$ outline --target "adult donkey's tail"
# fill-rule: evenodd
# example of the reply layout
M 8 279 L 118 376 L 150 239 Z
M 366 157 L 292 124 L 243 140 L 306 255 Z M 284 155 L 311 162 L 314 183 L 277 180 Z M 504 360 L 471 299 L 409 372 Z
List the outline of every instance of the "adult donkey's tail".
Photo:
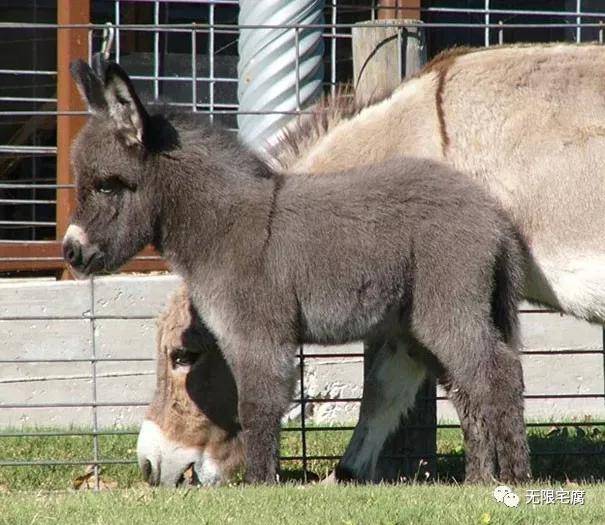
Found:
M 520 232 L 510 227 L 506 234 L 501 238 L 494 268 L 494 285 L 492 295 L 491 310 L 494 323 L 506 343 L 516 347 L 518 343 L 518 306 L 522 296 L 525 273 L 525 267 L 528 253 L 526 243 Z

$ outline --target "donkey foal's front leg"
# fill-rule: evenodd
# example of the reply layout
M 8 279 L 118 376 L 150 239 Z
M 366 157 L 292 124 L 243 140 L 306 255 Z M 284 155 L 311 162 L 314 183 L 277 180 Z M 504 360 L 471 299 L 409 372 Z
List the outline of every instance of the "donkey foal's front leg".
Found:
M 281 348 L 267 352 L 255 352 L 251 349 L 242 349 L 234 373 L 237 385 L 239 402 L 238 409 L 246 458 L 246 467 L 245 482 L 275 484 L 278 466 L 280 422 L 292 398 L 294 370 L 294 350 Z

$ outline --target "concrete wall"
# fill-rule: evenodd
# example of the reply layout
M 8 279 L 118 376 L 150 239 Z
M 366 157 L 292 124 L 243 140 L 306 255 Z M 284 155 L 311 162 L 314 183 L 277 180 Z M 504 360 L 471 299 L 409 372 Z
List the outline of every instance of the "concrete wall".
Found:
M 93 356 L 93 339 L 97 357 L 155 357 L 155 316 L 163 309 L 170 294 L 179 283 L 174 276 L 113 276 L 95 279 L 93 290 L 90 282 L 58 282 L 46 280 L 0 280 L 0 359 L 81 359 Z M 0 364 L 0 404 L 67 403 L 90 403 L 93 399 L 92 364 L 68 362 L 64 363 Z M 603 354 L 585 355 L 528 355 L 524 359 L 527 394 L 603 393 Z M 602 349 L 602 328 L 557 314 L 527 313 L 522 316 L 523 342 L 527 350 Z M 97 400 L 101 402 L 147 402 L 152 395 L 154 384 L 154 362 L 102 362 L 96 365 Z M 305 381 L 308 394 L 313 397 L 357 397 L 361 395 L 362 359 L 326 357 L 306 360 Z M 93 415 L 90 407 L 69 408 L 0 408 L 0 427 L 90 425 Z M 604 399 L 527 400 L 527 417 L 531 419 L 605 417 Z M 308 413 L 316 422 L 327 423 L 352 422 L 357 416 L 358 403 L 309 404 Z M 97 408 L 99 426 L 131 425 L 139 423 L 144 413 L 144 406 L 115 406 Z M 304 352 L 321 353 L 339 353 L 362 352 L 361 344 L 327 348 L 308 346 Z M 438 402 L 438 417 L 442 420 L 455 420 L 455 414 L 448 401 Z M 93 313 L 100 318 L 93 323 L 84 317 Z M 288 417 L 296 417 L 298 410 L 294 406 Z M 146 319 L 126 319 L 134 315 Z M 103 316 L 118 317 L 107 320 Z

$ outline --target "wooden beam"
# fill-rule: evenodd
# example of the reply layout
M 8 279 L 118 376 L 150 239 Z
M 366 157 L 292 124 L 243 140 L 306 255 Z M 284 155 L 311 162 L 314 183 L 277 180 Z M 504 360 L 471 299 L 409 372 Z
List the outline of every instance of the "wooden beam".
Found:
M 4 273 L 13 272 L 63 272 L 66 266 L 62 256 L 61 241 L 37 242 L 9 243 L 0 241 L 0 272 Z M 168 267 L 165 262 L 151 247 L 147 247 L 119 271 L 124 272 L 168 271 Z
M 421 20 L 421 0 L 380 0 L 378 14 L 378 19 L 412 19 Z
M 88 54 L 88 28 L 58 28 L 57 33 L 57 108 L 59 113 L 67 111 L 84 111 L 86 108 L 71 77 L 69 69 L 71 61 L 79 58 L 87 60 Z M 85 116 L 63 115 L 57 115 L 57 167 L 56 178 L 58 184 L 69 184 L 73 182 L 70 164 L 70 146 L 76 134 L 85 122 Z M 57 0 L 57 21 L 58 25 L 75 24 L 90 24 L 90 0 Z M 56 238 L 61 239 L 66 231 L 74 205 L 74 192 L 67 189 L 57 189 L 56 220 Z

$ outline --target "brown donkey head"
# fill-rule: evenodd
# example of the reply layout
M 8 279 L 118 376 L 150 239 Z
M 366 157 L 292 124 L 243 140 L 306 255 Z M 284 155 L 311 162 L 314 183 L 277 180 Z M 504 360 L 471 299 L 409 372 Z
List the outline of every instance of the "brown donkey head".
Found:
M 243 463 L 243 452 L 239 436 L 239 425 L 237 421 L 237 391 L 233 377 L 213 337 L 201 323 L 188 298 L 186 287 L 182 286 L 176 293 L 159 321 L 157 356 L 157 381 L 155 394 L 140 431 L 137 447 L 138 460 L 145 479 L 152 485 L 176 486 L 185 483 L 185 472 L 193 466 L 192 482 L 204 485 L 213 485 L 229 480 Z

